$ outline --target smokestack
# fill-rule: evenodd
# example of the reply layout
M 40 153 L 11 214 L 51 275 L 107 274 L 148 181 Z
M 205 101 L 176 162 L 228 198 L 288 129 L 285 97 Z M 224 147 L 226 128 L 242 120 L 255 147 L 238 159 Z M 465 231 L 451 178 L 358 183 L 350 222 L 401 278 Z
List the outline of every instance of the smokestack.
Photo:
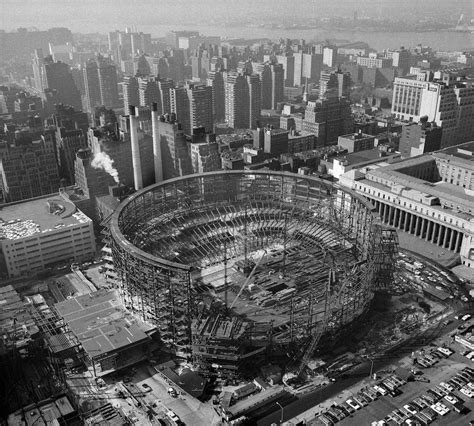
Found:
M 143 188 L 142 173 L 140 155 L 139 145 L 138 138 L 138 125 L 137 114 L 135 106 L 130 106 L 129 109 L 131 143 L 132 163 L 133 167 L 134 183 L 135 190 L 139 190 Z
M 154 163 L 155 179 L 155 183 L 163 182 L 163 174 L 162 161 L 161 146 L 158 133 L 158 124 L 157 103 L 153 101 L 151 108 L 152 131 L 153 139 L 153 147 Z

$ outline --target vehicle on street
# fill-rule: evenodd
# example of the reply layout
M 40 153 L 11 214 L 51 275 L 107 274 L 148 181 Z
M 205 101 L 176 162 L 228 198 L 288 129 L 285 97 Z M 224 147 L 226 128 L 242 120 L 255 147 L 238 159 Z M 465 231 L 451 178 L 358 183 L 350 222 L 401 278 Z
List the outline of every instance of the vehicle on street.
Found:
M 469 314 L 464 315 L 461 319 L 463 321 L 467 321 L 471 319 L 473 317 Z

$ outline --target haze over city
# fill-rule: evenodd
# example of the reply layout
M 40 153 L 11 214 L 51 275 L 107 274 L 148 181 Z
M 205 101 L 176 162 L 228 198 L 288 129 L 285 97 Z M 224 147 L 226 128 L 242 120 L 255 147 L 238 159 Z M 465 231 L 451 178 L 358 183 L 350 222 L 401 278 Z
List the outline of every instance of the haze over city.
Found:
M 163 0 L 0 0 L 0 424 L 16 426 L 77 425 L 265 426 L 284 425 L 474 425 L 474 398 L 474 25 L 471 0 L 216 1 Z

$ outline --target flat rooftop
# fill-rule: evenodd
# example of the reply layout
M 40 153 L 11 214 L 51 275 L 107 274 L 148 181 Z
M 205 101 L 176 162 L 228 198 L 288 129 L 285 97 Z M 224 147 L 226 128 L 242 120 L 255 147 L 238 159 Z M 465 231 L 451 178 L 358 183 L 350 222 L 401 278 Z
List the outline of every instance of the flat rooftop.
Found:
M 466 166 L 474 168 L 474 141 L 472 141 L 467 143 L 447 148 L 443 150 L 432 153 L 431 155 L 436 158 L 445 159 L 449 161 L 462 166 Z
M 115 291 L 100 290 L 89 294 L 76 297 L 56 304 L 55 308 L 81 343 L 88 355 L 92 358 L 132 345 L 151 339 L 147 333 L 153 331 L 153 327 L 138 320 L 123 307 Z
M 46 196 L 22 202 L 7 204 L 0 207 L 0 239 L 6 239 L 13 240 L 28 237 L 35 234 L 51 231 L 64 227 L 83 223 L 87 223 L 91 221 L 85 214 L 78 210 L 73 203 L 64 199 L 59 194 L 53 194 Z

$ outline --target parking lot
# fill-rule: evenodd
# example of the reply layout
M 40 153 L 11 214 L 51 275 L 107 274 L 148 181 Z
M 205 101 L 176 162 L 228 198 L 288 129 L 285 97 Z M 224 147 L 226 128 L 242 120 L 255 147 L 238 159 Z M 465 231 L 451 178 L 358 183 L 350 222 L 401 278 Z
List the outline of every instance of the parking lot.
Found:
M 405 367 L 396 371 L 405 371 L 410 378 L 408 382 L 394 386 L 393 373 L 386 373 L 378 375 L 377 379 L 366 381 L 365 385 L 355 389 L 345 391 L 333 400 L 331 404 L 337 404 L 335 409 L 328 407 L 330 416 L 321 416 L 310 424 L 367 425 L 384 420 L 386 424 L 405 424 L 466 425 L 473 419 L 474 400 L 469 392 L 468 382 L 474 383 L 474 371 L 468 372 L 464 370 L 469 367 L 473 367 L 473 362 L 464 355 L 469 352 L 466 347 L 454 341 L 451 333 L 447 333 L 430 344 L 414 352 L 400 363 Z M 432 420 L 422 416 L 426 423 L 421 422 L 415 418 L 422 411 L 428 412 Z M 385 382 L 384 392 L 377 392 L 373 387 Z M 389 395 L 390 387 L 395 387 L 401 392 L 397 395 Z M 461 320 L 457 322 L 462 327 L 472 324 L 472 319 L 465 324 Z M 339 421 L 334 421 L 334 414 L 339 414 Z M 455 405 L 458 411 L 464 406 L 462 413 L 456 412 Z M 412 423 L 406 423 L 406 419 L 411 419 Z M 435 409 L 427 408 L 437 404 Z M 341 412 L 345 418 L 341 420 Z M 465 388 L 464 394 L 460 388 Z M 371 395 L 377 398 L 372 400 Z M 417 361 L 422 361 L 426 366 Z M 385 380 L 392 377 L 389 381 Z

